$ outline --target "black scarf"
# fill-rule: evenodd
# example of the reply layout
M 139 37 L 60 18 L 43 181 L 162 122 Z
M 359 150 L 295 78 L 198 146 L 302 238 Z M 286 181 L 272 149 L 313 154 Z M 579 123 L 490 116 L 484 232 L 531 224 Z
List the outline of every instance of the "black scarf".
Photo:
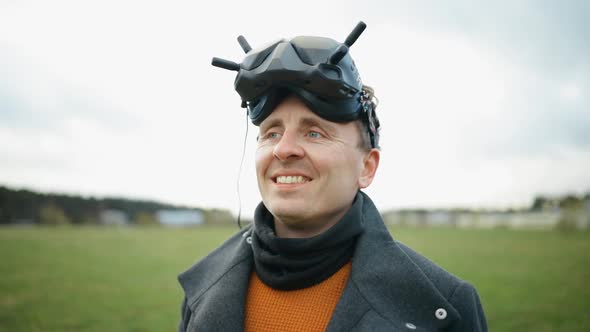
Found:
M 274 229 L 274 218 L 261 202 L 256 209 L 254 217 L 254 229 L 252 237 L 252 246 L 254 257 L 255 270 L 258 276 L 266 285 L 279 290 L 292 290 L 306 288 L 322 282 L 331 276 L 349 261 L 353 254 L 357 237 L 363 230 L 362 216 L 363 196 L 358 192 L 351 207 L 339 222 L 326 231 L 316 236 L 309 238 L 280 238 L 276 236 Z

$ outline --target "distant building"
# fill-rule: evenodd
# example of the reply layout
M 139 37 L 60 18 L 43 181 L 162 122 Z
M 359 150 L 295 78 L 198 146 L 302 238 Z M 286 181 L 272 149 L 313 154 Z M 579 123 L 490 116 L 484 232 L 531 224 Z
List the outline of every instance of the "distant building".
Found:
M 124 226 L 129 224 L 129 219 L 127 215 L 123 211 L 112 209 L 108 209 L 102 211 L 99 216 L 99 220 L 101 224 L 105 225 L 118 226 Z
M 204 214 L 201 210 L 191 210 L 186 209 L 182 210 L 161 210 L 156 212 L 156 218 L 161 225 L 175 227 L 180 227 L 202 225 L 205 219 Z
M 484 228 L 489 229 L 503 227 L 517 229 L 551 229 L 556 226 L 561 216 L 561 212 L 555 209 L 548 211 L 513 211 L 509 212 L 505 211 L 462 211 L 458 212 L 441 210 L 431 210 L 433 211 L 417 210 L 387 211 L 383 215 L 384 222 L 389 225 L 424 226 L 449 226 L 463 228 Z M 583 229 L 582 223 L 578 222 L 578 227 Z
M 560 211 L 555 209 L 539 212 L 527 212 L 525 211 L 521 212 L 513 213 L 509 215 L 509 226 L 516 228 L 543 229 L 551 229 L 555 228 L 559 220 L 560 216 Z
M 205 217 L 207 225 L 227 225 L 234 224 L 235 220 L 230 211 L 225 209 L 212 208 L 214 209 L 207 209 L 205 212 Z
M 455 226 L 456 222 L 455 217 L 452 212 L 448 211 L 440 211 L 436 210 L 438 211 L 429 211 L 427 215 L 427 218 L 429 225 L 436 226 Z
M 485 212 L 477 213 L 477 220 L 472 223 L 473 226 L 480 228 L 489 228 L 510 227 L 510 217 L 509 213 L 498 211 L 487 211 Z

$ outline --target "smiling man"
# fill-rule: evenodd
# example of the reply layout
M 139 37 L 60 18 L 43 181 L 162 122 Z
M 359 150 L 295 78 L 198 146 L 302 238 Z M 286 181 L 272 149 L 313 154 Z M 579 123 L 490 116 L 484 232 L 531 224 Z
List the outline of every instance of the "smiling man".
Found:
M 262 201 L 256 209 L 253 224 L 242 230 L 180 276 L 179 280 L 185 292 L 179 331 L 487 331 L 485 316 L 476 291 L 473 287 L 392 238 L 372 201 L 362 190 L 371 184 L 379 165 L 379 122 L 375 112 L 377 105 L 373 90 L 362 83 L 348 50 L 366 27 L 362 21 L 342 44 L 327 38 L 303 36 L 278 41 L 262 49 L 252 50 L 243 37 L 238 39 L 247 56 L 241 64 L 214 58 L 213 65 L 237 71 L 235 86 L 253 123 L 259 127 L 256 170 Z
M 359 189 L 367 187 L 374 177 L 379 161 L 379 152 L 376 148 L 366 150 L 361 126 L 354 122 L 342 123 L 333 123 L 323 119 L 314 113 L 294 93 L 287 96 L 261 124 L 256 157 L 256 164 L 259 189 L 265 206 L 273 214 L 275 231 L 280 238 L 308 238 L 322 233 L 338 222 L 350 208 L 353 200 Z

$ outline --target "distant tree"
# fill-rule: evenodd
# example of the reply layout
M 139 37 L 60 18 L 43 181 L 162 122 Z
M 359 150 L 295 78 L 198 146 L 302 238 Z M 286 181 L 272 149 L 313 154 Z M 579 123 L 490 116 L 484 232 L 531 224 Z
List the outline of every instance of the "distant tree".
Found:
M 38 195 L 32 192 L 25 190 L 14 190 L 4 187 L 0 187 L 0 223 L 11 223 L 20 220 L 29 220 L 33 221 L 37 220 L 39 209 L 41 202 Z
M 219 209 L 210 209 L 205 211 L 205 223 L 208 224 L 231 224 L 235 222 L 235 220 L 229 210 Z
M 530 210 L 535 211 L 541 211 L 544 207 L 546 204 L 548 200 L 545 197 L 541 196 L 536 196 L 530 209 Z
M 569 231 L 576 230 L 579 226 L 579 222 L 583 215 L 583 200 L 579 197 L 572 195 L 568 195 L 560 200 L 559 206 L 560 206 L 561 213 L 560 217 L 556 226 L 558 230 L 565 231 Z
M 135 220 L 135 224 L 144 226 L 151 225 L 158 225 L 159 223 L 157 219 L 155 218 L 154 214 L 146 212 L 139 212 L 135 217 L 134 222 Z
M 65 215 L 64 211 L 53 203 L 47 203 L 40 208 L 39 215 L 39 220 L 40 224 L 47 225 L 65 225 L 71 223 L 70 219 Z
M 92 215 L 86 215 L 79 223 L 79 224 L 84 225 L 97 225 L 100 223 L 98 217 L 96 217 Z
M 581 198 L 574 195 L 568 195 L 566 196 L 560 200 L 560 208 L 569 209 L 567 208 L 572 209 L 578 208 L 582 206 L 582 200 Z

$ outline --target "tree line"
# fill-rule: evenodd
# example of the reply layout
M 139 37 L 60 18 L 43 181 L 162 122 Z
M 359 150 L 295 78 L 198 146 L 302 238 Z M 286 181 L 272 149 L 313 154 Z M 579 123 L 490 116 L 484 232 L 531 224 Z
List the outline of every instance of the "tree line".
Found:
M 100 198 L 48 193 L 42 193 L 21 189 L 16 189 L 0 186 L 0 224 L 16 224 L 20 223 L 29 224 L 98 224 L 100 220 L 100 214 L 107 210 L 115 210 L 123 212 L 131 222 L 145 223 L 146 218 L 153 217 L 158 210 L 172 210 L 181 209 L 200 210 L 200 209 L 174 205 L 151 201 L 120 198 Z

